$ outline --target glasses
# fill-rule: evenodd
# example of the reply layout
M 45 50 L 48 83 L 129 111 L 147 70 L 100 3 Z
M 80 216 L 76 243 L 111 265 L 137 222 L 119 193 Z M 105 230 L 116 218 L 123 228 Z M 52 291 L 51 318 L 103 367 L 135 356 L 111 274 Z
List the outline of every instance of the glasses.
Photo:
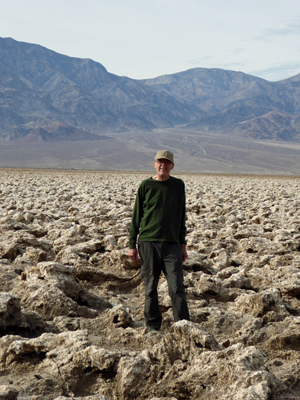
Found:
M 160 159 L 155 161 L 157 162 L 157 163 L 161 165 L 163 164 L 168 165 L 172 164 L 171 161 L 170 161 L 166 159 Z

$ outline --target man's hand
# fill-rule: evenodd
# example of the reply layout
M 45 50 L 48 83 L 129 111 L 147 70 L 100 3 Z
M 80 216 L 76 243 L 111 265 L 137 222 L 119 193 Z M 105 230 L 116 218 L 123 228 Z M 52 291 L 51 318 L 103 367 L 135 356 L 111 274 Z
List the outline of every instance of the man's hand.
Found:
M 131 260 L 137 260 L 138 258 L 138 253 L 136 249 L 129 249 L 128 251 L 128 255 Z
M 188 254 L 187 253 L 185 244 L 181 244 L 182 248 L 182 259 L 183 263 L 188 257 Z

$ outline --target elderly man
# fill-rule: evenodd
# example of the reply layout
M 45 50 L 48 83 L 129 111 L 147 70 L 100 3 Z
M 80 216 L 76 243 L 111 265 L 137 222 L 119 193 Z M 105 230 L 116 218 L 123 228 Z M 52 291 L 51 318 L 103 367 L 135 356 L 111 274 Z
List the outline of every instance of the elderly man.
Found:
M 182 262 L 187 258 L 185 235 L 186 231 L 185 224 L 185 187 L 183 181 L 170 175 L 170 171 L 174 168 L 174 158 L 173 153 L 167 150 L 160 150 L 156 155 L 154 161 L 154 167 L 156 171 L 156 175 L 141 182 L 136 197 L 129 233 L 129 245 L 128 256 L 134 261 L 139 257 L 136 247 L 137 236 L 139 236 L 138 243 L 138 249 L 141 259 L 141 275 L 145 285 L 145 299 L 144 314 L 148 332 L 160 330 L 162 317 L 159 307 L 157 289 L 161 269 L 167 278 L 169 293 L 171 298 L 174 320 L 176 321 L 184 319 L 189 320 L 189 314 L 183 280 Z

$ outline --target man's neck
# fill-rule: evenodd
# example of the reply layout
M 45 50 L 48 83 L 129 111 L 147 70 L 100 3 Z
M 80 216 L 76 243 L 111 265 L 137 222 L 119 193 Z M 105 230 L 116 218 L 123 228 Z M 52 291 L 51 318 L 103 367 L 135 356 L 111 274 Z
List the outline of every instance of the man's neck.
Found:
M 155 175 L 152 179 L 156 180 L 161 181 L 163 182 L 168 180 L 170 176 L 165 176 L 167 177 L 163 176 Z

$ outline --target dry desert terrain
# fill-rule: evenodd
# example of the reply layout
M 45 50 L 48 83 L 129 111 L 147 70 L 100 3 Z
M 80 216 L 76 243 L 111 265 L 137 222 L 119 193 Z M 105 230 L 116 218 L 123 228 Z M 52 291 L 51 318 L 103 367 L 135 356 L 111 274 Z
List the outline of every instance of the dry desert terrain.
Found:
M 184 277 L 191 317 L 191 321 L 174 322 L 165 277 L 160 277 L 159 296 L 163 317 L 161 332 L 146 335 L 143 316 L 144 289 L 139 272 L 139 262 L 132 262 L 127 258 L 128 231 L 136 191 L 141 180 L 151 173 L 78 172 L 73 171 L 2 169 L 0 181 L 0 398 L 8 400 L 61 400 L 69 398 L 92 400 L 127 400 L 131 399 L 164 400 L 235 399 L 290 400 L 300 398 L 300 177 L 181 174 L 186 186 L 187 206 L 187 246 L 189 257 L 184 266 Z

